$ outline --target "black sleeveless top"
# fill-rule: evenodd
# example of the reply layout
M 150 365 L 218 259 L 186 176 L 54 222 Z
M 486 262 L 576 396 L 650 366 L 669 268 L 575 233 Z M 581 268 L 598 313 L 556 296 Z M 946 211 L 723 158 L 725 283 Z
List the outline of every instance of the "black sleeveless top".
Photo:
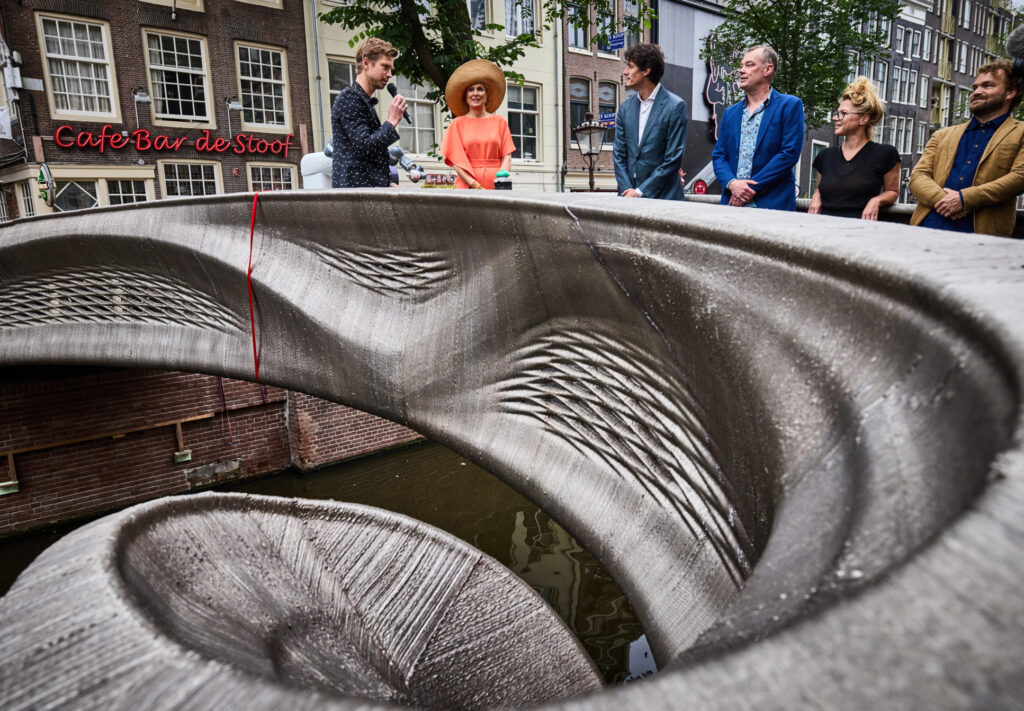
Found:
M 900 162 L 900 155 L 893 146 L 868 141 L 849 162 L 844 157 L 841 147 L 830 147 L 821 151 L 813 161 L 813 168 L 822 175 L 818 186 L 822 202 L 821 213 L 826 215 L 859 218 L 869 200 L 882 192 L 884 175 L 895 165 Z

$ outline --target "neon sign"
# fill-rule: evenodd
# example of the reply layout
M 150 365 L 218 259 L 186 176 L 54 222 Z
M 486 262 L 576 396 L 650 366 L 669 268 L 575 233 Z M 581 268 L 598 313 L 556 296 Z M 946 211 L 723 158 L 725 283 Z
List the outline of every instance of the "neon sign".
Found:
M 63 148 L 92 148 L 104 153 L 107 149 L 120 150 L 133 144 L 137 151 L 176 151 L 190 144 L 189 136 L 174 137 L 163 134 L 153 134 L 145 129 L 138 129 L 129 133 L 115 130 L 111 124 L 106 124 L 96 133 L 89 131 L 76 131 L 72 125 L 61 125 L 54 132 L 54 143 Z M 290 148 L 294 147 L 294 135 L 290 134 L 281 139 L 269 140 L 245 133 L 236 134 L 231 140 L 220 137 L 211 137 L 209 129 L 203 131 L 190 145 L 199 153 L 222 153 L 229 152 L 240 155 L 248 153 L 259 154 L 277 154 L 286 158 Z

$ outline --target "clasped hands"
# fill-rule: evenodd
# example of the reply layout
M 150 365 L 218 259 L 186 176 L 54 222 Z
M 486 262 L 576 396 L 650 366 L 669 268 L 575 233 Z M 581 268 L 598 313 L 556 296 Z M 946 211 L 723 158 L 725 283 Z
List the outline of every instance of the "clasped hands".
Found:
M 756 194 L 754 190 L 751 186 L 757 185 L 757 181 L 749 179 L 734 179 L 727 184 L 727 188 L 731 194 L 728 205 L 740 207 L 749 204 L 754 198 Z
M 957 220 L 962 218 L 966 215 L 959 192 L 949 188 L 943 188 L 946 195 L 933 205 L 933 209 L 940 215 L 951 220 Z

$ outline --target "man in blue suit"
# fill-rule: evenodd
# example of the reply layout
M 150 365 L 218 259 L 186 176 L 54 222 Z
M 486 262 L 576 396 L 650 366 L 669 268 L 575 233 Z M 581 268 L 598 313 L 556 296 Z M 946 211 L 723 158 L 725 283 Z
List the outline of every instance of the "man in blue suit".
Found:
M 721 204 L 796 211 L 796 185 L 793 169 L 800 157 L 804 136 L 804 111 L 801 99 L 774 90 L 771 85 L 778 62 L 778 55 L 770 46 L 761 46 L 750 49 L 744 56 L 738 73 L 740 86 L 746 97 L 725 110 L 712 157 L 716 176 L 723 189 Z
M 678 200 L 683 200 L 683 190 L 679 173 L 686 144 L 688 113 L 686 102 L 660 85 L 665 66 L 663 53 L 656 44 L 644 43 L 631 46 L 625 53 L 626 67 L 623 72 L 627 89 L 633 89 L 636 93 L 621 104 L 617 112 L 613 154 L 618 193 L 623 196 Z

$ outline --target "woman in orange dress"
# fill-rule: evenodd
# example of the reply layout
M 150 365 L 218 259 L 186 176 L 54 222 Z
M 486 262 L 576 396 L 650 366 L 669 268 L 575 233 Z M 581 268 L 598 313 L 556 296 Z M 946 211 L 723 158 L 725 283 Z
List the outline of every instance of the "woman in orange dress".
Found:
M 494 113 L 500 105 L 505 95 L 505 79 L 498 65 L 486 60 L 472 60 L 460 66 L 454 73 L 445 88 L 446 100 L 455 117 L 446 129 L 440 151 L 447 165 L 453 167 L 457 174 L 456 188 L 494 189 L 494 179 L 499 170 L 509 171 L 512 153 L 516 150 L 506 119 Z

